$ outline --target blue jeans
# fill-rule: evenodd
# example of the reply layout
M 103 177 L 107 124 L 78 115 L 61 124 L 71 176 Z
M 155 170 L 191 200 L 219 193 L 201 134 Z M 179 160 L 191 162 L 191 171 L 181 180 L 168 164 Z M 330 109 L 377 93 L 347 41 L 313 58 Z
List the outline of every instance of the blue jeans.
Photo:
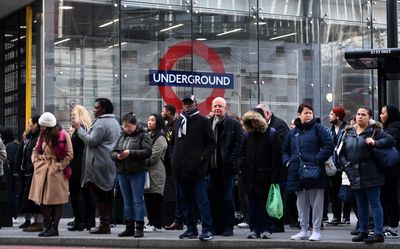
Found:
M 144 190 L 145 176 L 145 172 L 134 174 L 128 175 L 122 174 L 118 174 L 118 176 L 120 187 L 124 201 L 124 205 L 125 217 L 127 221 L 144 221 Z
M 355 194 L 357 205 L 358 215 L 358 219 L 360 232 L 368 232 L 369 211 L 369 207 L 371 207 L 372 214 L 374 223 L 374 235 L 378 235 L 383 233 L 383 212 L 382 207 L 380 201 L 380 196 L 381 186 L 376 186 L 372 187 L 358 189 L 355 190 Z
M 205 179 L 195 181 L 185 182 L 179 180 L 177 185 L 178 191 L 179 196 L 178 197 L 182 202 L 182 206 L 184 217 L 185 223 L 189 231 L 197 231 L 197 220 L 198 218 L 195 205 L 197 204 L 198 211 L 202 224 L 202 232 L 212 232 L 212 221 L 210 208 L 207 190 L 207 183 Z
M 211 198 L 212 214 L 213 224 L 215 233 L 221 233 L 228 230 L 233 231 L 233 228 L 235 220 L 234 188 L 235 175 L 225 177 L 210 175 L 209 180 L 213 198 Z

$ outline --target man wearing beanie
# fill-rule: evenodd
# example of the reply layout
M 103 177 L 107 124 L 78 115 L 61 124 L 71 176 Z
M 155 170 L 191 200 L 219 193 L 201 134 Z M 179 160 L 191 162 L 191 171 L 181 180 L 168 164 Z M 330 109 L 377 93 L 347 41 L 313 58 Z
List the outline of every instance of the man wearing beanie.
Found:
M 112 211 L 113 195 L 113 191 L 116 174 L 115 164 L 112 160 L 110 154 L 121 132 L 120 126 L 113 112 L 113 106 L 110 100 L 106 98 L 98 98 L 95 102 L 93 111 L 95 119 L 92 123 L 91 128 L 87 131 L 81 127 L 80 120 L 76 119 L 72 121 L 72 127 L 76 129 L 79 137 L 85 144 L 85 152 L 82 173 L 82 185 L 88 188 L 92 195 L 96 200 L 97 207 L 100 218 L 100 226 L 89 232 L 93 234 L 107 234 L 111 233 L 110 228 L 110 220 Z
M 338 171 L 334 176 L 330 177 L 331 184 L 328 189 L 332 202 L 332 207 L 333 219 L 327 225 L 333 226 L 337 226 L 340 224 L 345 224 L 350 225 L 350 212 L 344 212 L 343 215 L 343 220 L 341 223 L 342 205 L 338 195 L 342 180 L 342 166 L 338 160 L 334 160 Z M 331 111 L 328 117 L 329 121 L 332 125 L 330 130 L 333 137 L 335 146 L 337 145 L 343 130 L 346 127 L 347 123 L 344 119 L 345 115 L 345 111 L 343 107 L 339 106 L 335 106 Z M 344 211 L 346 210 L 346 205 L 350 205 L 345 203 Z

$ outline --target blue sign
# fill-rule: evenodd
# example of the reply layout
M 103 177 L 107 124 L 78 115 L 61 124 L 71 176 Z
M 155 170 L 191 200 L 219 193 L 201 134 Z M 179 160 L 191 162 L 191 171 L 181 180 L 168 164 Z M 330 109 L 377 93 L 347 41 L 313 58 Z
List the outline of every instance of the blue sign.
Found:
M 220 73 L 194 72 L 181 71 L 169 70 L 149 70 L 149 81 L 150 85 L 163 86 L 191 87 L 212 88 L 217 88 L 234 89 L 234 74 Z

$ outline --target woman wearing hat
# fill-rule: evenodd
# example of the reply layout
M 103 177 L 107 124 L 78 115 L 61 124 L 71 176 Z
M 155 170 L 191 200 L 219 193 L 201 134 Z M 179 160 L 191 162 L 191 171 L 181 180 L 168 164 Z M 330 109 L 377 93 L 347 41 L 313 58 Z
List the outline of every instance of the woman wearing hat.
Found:
M 30 199 L 41 206 L 41 211 L 44 219 L 43 223 L 45 230 L 38 235 L 42 237 L 59 236 L 58 224 L 62 214 L 62 205 L 68 202 L 68 194 L 69 190 L 68 183 L 68 175 L 64 173 L 64 169 L 68 166 L 73 156 L 73 151 L 70 137 L 67 132 L 62 129 L 57 123 L 55 116 L 52 113 L 44 112 L 39 119 L 39 124 L 41 127 L 40 136 L 32 154 L 32 160 L 34 168 L 34 174 L 32 180 L 29 196 Z

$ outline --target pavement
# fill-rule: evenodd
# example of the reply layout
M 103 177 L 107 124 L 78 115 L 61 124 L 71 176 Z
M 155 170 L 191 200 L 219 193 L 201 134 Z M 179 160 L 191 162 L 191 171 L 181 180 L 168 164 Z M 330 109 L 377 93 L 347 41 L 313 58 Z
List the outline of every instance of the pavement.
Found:
M 67 230 L 67 223 L 72 219 L 62 219 L 59 228 L 60 236 L 47 238 L 39 237 L 37 232 L 32 233 L 24 232 L 17 227 L 24 221 L 21 216 L 13 225 L 13 227 L 3 227 L 0 231 L 0 249 L 5 248 L 27 248 L 25 246 L 29 246 L 28 248 L 42 248 L 39 246 L 44 246 L 47 248 L 54 248 L 60 246 L 74 248 L 145 248 L 149 249 L 154 248 L 203 248 L 212 249 L 231 248 L 235 249 L 242 248 L 254 249 L 263 248 L 295 248 L 312 249 L 321 248 L 325 249 L 342 248 L 350 249 L 355 248 L 369 248 L 400 249 L 400 238 L 394 239 L 388 239 L 383 243 L 378 243 L 371 245 L 367 245 L 364 243 L 355 243 L 351 242 L 352 235 L 349 234 L 355 224 L 356 218 L 353 219 L 351 226 L 344 227 L 336 226 L 338 227 L 325 226 L 321 232 L 322 236 L 321 241 L 291 241 L 289 237 L 300 231 L 285 226 L 285 233 L 274 233 L 271 239 L 246 239 L 249 229 L 235 227 L 233 237 L 214 236 L 212 240 L 204 242 L 197 239 L 182 240 L 177 237 L 184 231 L 170 231 L 164 230 L 146 233 L 144 237 L 139 239 L 131 237 L 120 238 L 116 235 L 125 229 L 125 225 L 118 225 L 112 229 L 111 234 L 105 235 L 93 235 L 86 231 L 78 232 L 80 231 L 71 232 Z

